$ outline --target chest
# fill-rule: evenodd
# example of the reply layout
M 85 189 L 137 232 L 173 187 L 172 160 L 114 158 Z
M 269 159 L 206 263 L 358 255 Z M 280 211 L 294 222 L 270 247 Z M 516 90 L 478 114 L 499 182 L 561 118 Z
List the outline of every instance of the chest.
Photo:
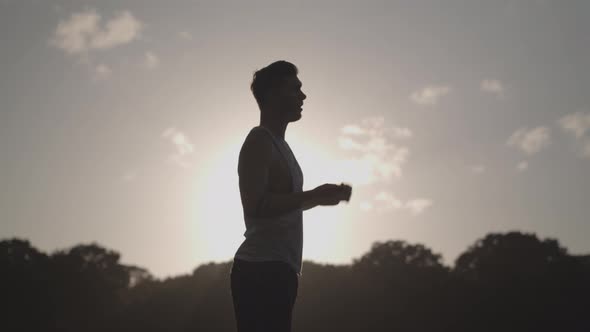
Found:
M 288 193 L 293 191 L 291 175 L 290 171 L 289 166 L 286 161 L 281 157 L 276 154 L 272 161 L 271 166 L 269 170 L 269 183 L 270 191 L 276 193 Z

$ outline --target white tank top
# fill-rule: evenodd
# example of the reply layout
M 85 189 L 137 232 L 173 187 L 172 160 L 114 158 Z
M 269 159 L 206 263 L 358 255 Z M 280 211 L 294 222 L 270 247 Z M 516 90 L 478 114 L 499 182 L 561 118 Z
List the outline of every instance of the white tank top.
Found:
M 268 261 L 284 261 L 301 277 L 302 273 L 303 229 L 302 208 L 264 220 L 257 217 L 244 216 L 246 227 L 244 235 L 245 239 L 236 252 L 234 258 L 255 262 Z M 265 130 L 273 140 L 273 159 L 284 158 L 288 164 L 291 177 L 293 192 L 301 192 L 303 185 L 303 175 L 300 167 L 294 155 L 286 141 L 273 135 L 269 129 L 258 125 L 251 130 Z

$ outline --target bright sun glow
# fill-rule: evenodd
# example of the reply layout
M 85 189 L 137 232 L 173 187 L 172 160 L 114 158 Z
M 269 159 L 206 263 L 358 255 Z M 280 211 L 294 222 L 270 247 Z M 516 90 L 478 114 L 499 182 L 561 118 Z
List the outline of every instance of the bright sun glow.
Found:
M 200 176 L 194 185 L 195 189 L 194 232 L 196 255 L 210 261 L 224 261 L 232 258 L 243 239 L 245 228 L 241 203 L 239 193 L 237 165 L 242 139 L 238 137 L 218 154 L 211 157 L 199 167 L 206 175 Z M 318 207 L 304 212 L 304 259 L 336 262 L 341 261 L 342 253 L 348 251 L 347 244 L 352 240 L 350 218 L 351 211 L 357 203 L 353 196 L 350 203 L 342 203 L 336 207 Z M 304 172 L 304 190 L 310 190 L 321 184 L 346 182 L 355 185 L 361 185 L 367 182 L 368 169 L 360 163 L 339 161 L 327 150 L 294 137 L 290 138 L 289 142 Z

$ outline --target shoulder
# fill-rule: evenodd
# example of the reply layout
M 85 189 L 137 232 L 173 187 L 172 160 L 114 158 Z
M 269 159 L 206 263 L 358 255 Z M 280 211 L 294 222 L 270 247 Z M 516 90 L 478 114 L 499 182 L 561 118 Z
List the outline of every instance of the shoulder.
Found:
M 262 128 L 256 127 L 250 131 L 245 140 L 240 151 L 239 160 L 239 164 L 252 164 L 269 163 L 272 159 L 273 143 L 272 138 L 266 130 Z
M 247 149 L 253 149 L 258 151 L 260 150 L 264 151 L 271 150 L 273 145 L 272 138 L 266 129 L 259 127 L 255 127 L 248 134 L 242 147 L 242 150 Z

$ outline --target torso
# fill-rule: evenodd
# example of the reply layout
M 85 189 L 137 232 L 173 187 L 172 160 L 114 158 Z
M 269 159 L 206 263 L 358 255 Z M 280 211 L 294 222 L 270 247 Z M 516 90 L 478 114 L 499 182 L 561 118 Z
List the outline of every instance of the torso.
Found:
M 260 217 L 244 215 L 246 230 L 244 234 L 245 239 L 236 252 L 235 258 L 253 262 L 278 261 L 288 263 L 297 274 L 301 276 L 302 266 L 303 238 L 303 219 L 302 208 L 271 217 Z M 289 146 L 285 141 L 275 137 L 271 133 L 269 137 L 272 141 L 273 149 L 267 183 L 269 191 L 275 193 L 284 193 L 301 192 L 303 187 L 303 174 L 299 165 Z
M 291 177 L 290 173 L 289 168 L 285 160 L 278 154 L 274 154 L 275 157 L 273 158 L 271 166 L 269 170 L 269 180 L 270 192 L 277 193 L 289 193 L 293 191 Z M 277 149 L 277 147 L 275 146 L 272 148 Z

